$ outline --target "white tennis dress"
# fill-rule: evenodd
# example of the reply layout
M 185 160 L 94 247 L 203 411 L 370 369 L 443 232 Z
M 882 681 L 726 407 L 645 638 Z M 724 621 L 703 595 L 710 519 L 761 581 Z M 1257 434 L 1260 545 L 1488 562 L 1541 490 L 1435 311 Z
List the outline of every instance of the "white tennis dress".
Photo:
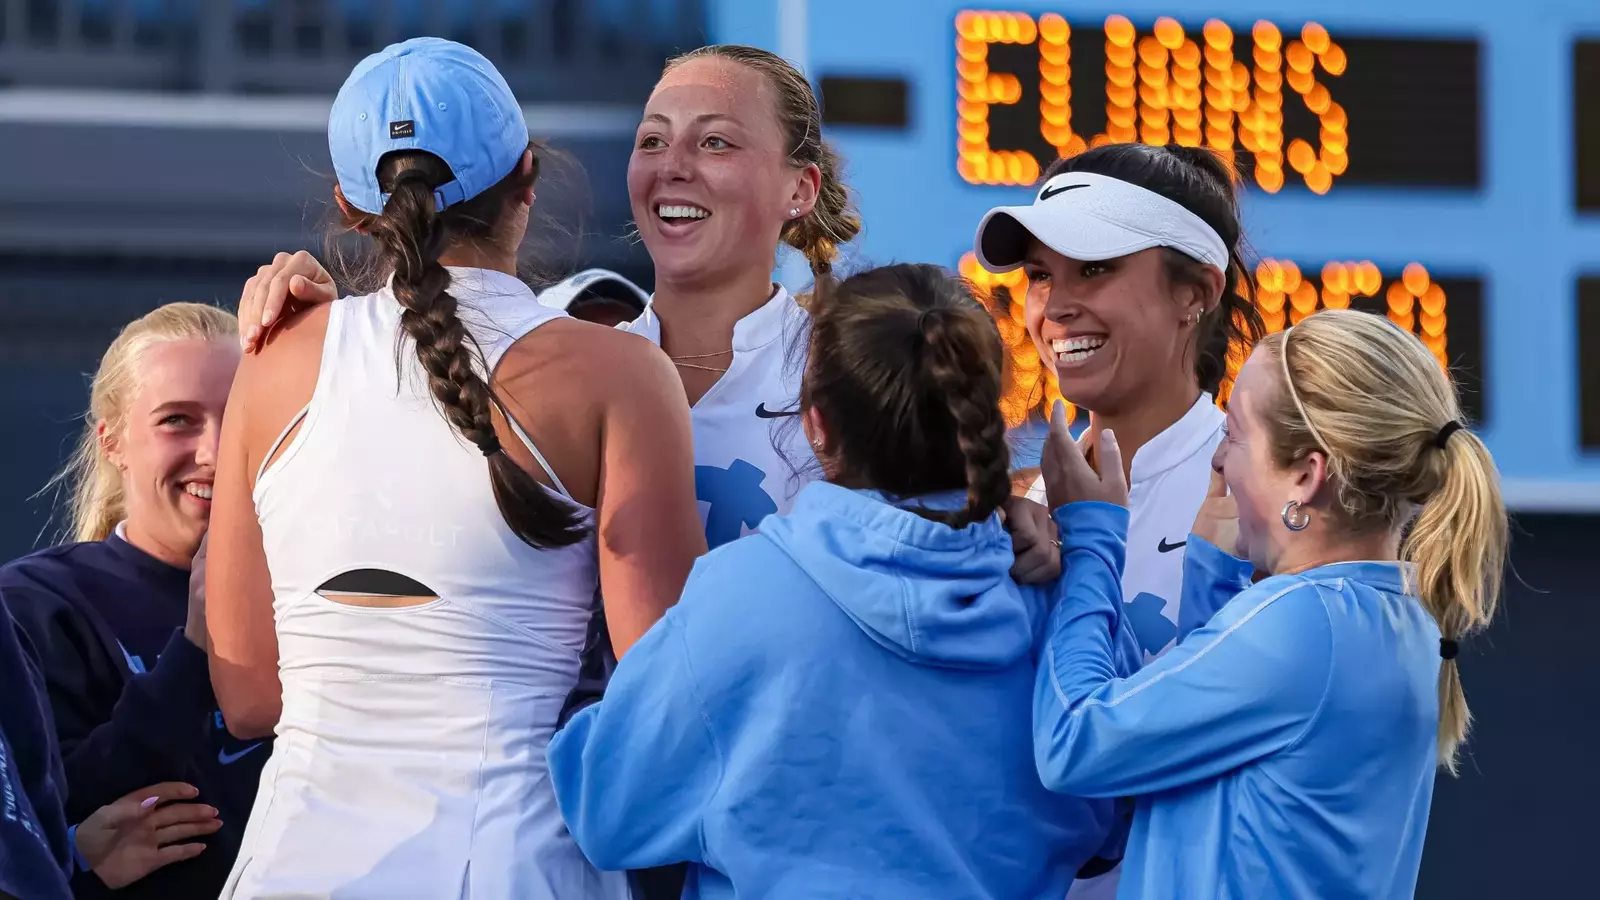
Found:
M 495 505 L 485 459 L 446 422 L 434 404 L 410 339 L 399 339 L 400 308 L 388 291 L 333 303 L 317 383 L 298 434 L 258 479 L 254 496 L 272 579 L 284 705 L 273 750 L 224 898 L 288 898 L 529 900 L 628 897 L 625 875 L 594 870 L 567 833 L 549 784 L 544 751 L 575 678 L 598 579 L 594 538 L 558 550 L 536 551 L 512 534 Z M 451 268 L 451 291 L 490 371 L 515 339 L 564 314 L 538 304 L 530 290 L 513 277 L 488 270 Z M 317 592 L 330 578 L 359 568 L 381 570 L 418 581 L 439 599 L 402 609 L 343 605 Z

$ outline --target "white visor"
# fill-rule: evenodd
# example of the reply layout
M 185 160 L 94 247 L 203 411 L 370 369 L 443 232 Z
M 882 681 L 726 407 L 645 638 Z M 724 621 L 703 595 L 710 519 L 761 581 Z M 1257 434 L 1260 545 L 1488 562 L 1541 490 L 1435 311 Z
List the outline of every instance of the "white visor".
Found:
M 595 268 L 579 272 L 562 281 L 550 286 L 538 294 L 539 303 L 565 312 L 575 299 L 592 290 L 606 297 L 627 303 L 640 311 L 644 310 L 650 299 L 645 291 L 618 273 L 605 269 Z
M 1070 172 L 1055 176 L 1045 183 L 1031 206 L 998 207 L 986 213 L 977 230 L 974 250 L 980 263 L 992 272 L 1008 272 L 1021 266 L 1032 238 L 1065 256 L 1080 261 L 1100 261 L 1124 256 L 1153 247 L 1170 247 L 1226 273 L 1229 249 L 1215 229 L 1183 206 L 1152 191 L 1118 179 L 1092 173 Z

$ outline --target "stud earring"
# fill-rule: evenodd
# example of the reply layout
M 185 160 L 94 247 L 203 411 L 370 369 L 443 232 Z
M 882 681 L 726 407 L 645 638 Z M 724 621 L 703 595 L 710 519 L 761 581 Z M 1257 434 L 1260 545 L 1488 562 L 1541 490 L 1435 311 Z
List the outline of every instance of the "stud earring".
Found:
M 790 218 L 798 217 L 800 214 L 800 209 L 797 207 L 791 208 L 790 213 Z

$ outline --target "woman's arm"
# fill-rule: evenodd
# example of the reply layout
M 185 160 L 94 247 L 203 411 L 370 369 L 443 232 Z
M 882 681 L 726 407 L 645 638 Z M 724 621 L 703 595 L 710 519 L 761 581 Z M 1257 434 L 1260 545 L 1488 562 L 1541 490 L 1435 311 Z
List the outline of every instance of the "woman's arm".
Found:
M 1058 731 L 1063 713 L 1053 673 L 1057 667 L 1057 656 L 1068 651 L 1059 638 L 1065 631 L 1076 639 L 1069 651 L 1076 657 L 1075 665 L 1091 666 L 1096 674 L 1110 679 L 1136 672 L 1142 653 L 1123 616 L 1120 580 L 1124 563 L 1129 512 L 1126 508 L 1099 502 L 1075 502 L 1062 505 L 1052 512 L 1061 534 L 1064 573 L 1056 587 L 1056 596 L 1045 628 L 1035 689 L 1034 712 L 1035 745 L 1041 774 L 1045 774 L 1044 737 Z
M 248 392 L 246 370 L 257 357 L 245 356 L 234 385 L 224 422 L 213 491 L 206 582 L 208 599 L 207 622 L 210 641 L 210 674 L 216 697 L 229 731 L 239 738 L 265 737 L 273 731 L 281 711 L 281 687 L 278 676 L 278 651 L 272 605 L 273 598 L 261 532 L 252 500 L 253 472 L 245 443 L 248 393 L 241 393 L 241 382 Z
M 1190 533 L 1184 550 L 1182 592 L 1179 608 L 1177 642 L 1181 643 L 1192 632 L 1206 624 L 1222 607 L 1252 585 L 1253 567 L 1250 563 L 1233 557 L 1198 534 Z
M 208 535 L 205 585 L 211 683 L 229 731 L 243 740 L 271 735 L 282 709 L 271 579 L 253 499 L 255 478 L 262 461 L 284 427 L 312 397 L 330 312 L 324 304 L 285 322 L 259 353 L 244 355 L 234 381 L 223 422 Z
M 644 338 L 575 319 L 545 323 L 511 346 L 497 365 L 493 379 L 497 395 L 577 502 L 594 507 L 600 589 L 611 643 L 618 659 L 676 602 L 695 559 L 707 550 L 694 491 L 694 462 L 688 404 L 680 380 L 664 353 Z M 540 465 L 508 426 L 500 439 L 515 461 L 543 480 Z
M 1297 580 L 1273 579 L 1251 588 L 1167 654 L 1130 677 L 1119 677 L 1107 648 L 1103 585 L 1114 570 L 1103 533 L 1065 533 L 1067 594 L 1053 617 L 1035 691 L 1035 757 L 1043 781 L 1053 790 L 1083 797 L 1118 797 L 1157 792 L 1208 779 L 1293 744 L 1312 723 L 1325 695 L 1332 663 L 1331 626 L 1316 586 Z
M 1183 560 L 1182 594 L 1179 606 L 1177 641 L 1181 643 L 1192 631 L 1204 625 L 1229 601 L 1251 585 L 1254 572 L 1251 564 L 1232 555 L 1238 543 L 1238 509 L 1236 499 L 1229 494 L 1225 480 L 1220 472 L 1213 468 L 1206 497 L 1199 510 L 1188 538 Z
M 608 396 L 603 416 L 597 514 L 600 583 L 612 645 L 619 660 L 678 599 L 695 560 L 708 551 L 694 490 L 694 459 L 688 406 L 681 382 L 664 353 L 641 338 L 614 331 L 607 336 L 624 339 L 623 371 L 632 373 Z

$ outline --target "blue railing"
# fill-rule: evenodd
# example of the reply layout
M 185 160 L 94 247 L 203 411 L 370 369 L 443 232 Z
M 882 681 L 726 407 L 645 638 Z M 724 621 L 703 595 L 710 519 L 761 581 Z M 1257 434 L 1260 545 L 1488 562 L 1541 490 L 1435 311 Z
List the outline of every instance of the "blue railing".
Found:
M 334 91 L 357 59 L 394 41 L 427 33 L 470 43 L 495 61 L 523 101 L 639 101 L 668 54 L 704 43 L 705 0 L 0 0 L 0 84 L 230 93 L 322 93 Z

